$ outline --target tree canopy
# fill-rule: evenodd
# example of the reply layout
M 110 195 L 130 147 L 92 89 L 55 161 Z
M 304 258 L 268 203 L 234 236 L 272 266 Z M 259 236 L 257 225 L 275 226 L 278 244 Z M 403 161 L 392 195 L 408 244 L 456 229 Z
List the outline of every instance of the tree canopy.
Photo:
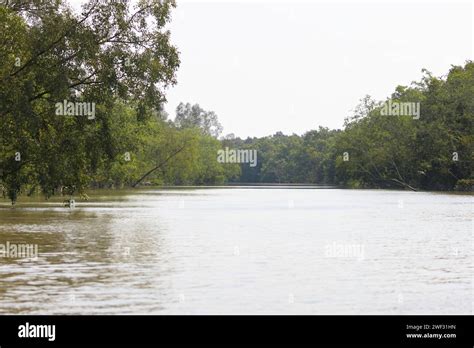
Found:
M 58 193 L 73 195 L 92 187 L 120 187 L 140 184 L 209 185 L 230 182 L 335 184 L 344 186 L 448 190 L 453 189 L 472 190 L 473 176 L 474 63 L 469 61 L 463 66 L 453 66 L 445 78 L 437 78 L 425 70 L 421 80 L 409 86 L 398 86 L 386 101 L 376 101 L 367 96 L 347 119 L 342 130 L 320 127 L 301 135 L 285 135 L 280 132 L 268 137 L 241 139 L 232 134 L 217 140 L 223 129 L 215 112 L 206 110 L 197 104 L 179 103 L 174 120 L 170 120 L 164 110 L 167 89 L 177 83 L 176 72 L 180 63 L 178 50 L 172 43 L 167 28 L 175 2 L 166 0 L 112 1 L 88 0 L 78 14 L 63 0 L 45 1 L 2 0 L 0 8 L 0 191 L 14 203 L 20 194 L 43 193 L 47 198 Z M 217 151 L 225 147 L 257 150 L 257 165 L 217 162 Z M 387 101 L 398 103 L 417 103 L 421 104 L 420 118 L 386 115 L 384 105 Z
M 242 167 L 241 182 L 269 182 L 335 184 L 348 187 L 398 188 L 436 190 L 473 190 L 474 160 L 474 63 L 469 61 L 463 66 L 453 66 L 445 78 L 437 78 L 424 69 L 422 80 L 409 86 L 398 86 L 393 94 L 386 101 L 376 101 L 368 96 L 364 97 L 351 116 L 346 118 L 343 130 L 331 130 L 321 127 L 317 130 L 311 130 L 301 136 L 278 133 L 270 137 L 241 139 L 233 137 L 223 140 L 227 146 L 240 146 L 257 149 L 260 165 L 255 168 Z M 384 115 L 383 108 L 387 101 L 394 103 L 420 103 L 420 117 L 402 115 Z

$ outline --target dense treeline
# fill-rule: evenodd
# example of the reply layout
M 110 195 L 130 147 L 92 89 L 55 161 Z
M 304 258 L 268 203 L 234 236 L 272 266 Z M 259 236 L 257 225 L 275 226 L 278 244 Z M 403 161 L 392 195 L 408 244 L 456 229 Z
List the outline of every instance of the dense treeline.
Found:
M 227 146 L 257 149 L 259 165 L 254 168 L 243 165 L 239 182 L 307 183 L 334 184 L 357 188 L 401 188 L 435 190 L 473 190 L 474 174 L 474 62 L 467 62 L 464 67 L 454 66 L 445 78 L 436 78 L 425 70 L 422 80 L 409 87 L 398 86 L 388 100 L 377 102 L 366 96 L 357 107 L 353 115 L 345 120 L 344 130 L 330 130 L 322 127 L 308 132 L 301 136 L 295 135 L 287 136 L 280 133 L 264 138 L 250 138 L 243 140 L 229 136 L 222 142 Z M 398 103 L 420 104 L 419 115 L 387 115 L 383 105 L 394 105 Z
M 132 186 L 149 182 L 157 184 L 208 184 L 221 183 L 239 173 L 238 165 L 225 165 L 215 162 L 216 151 L 221 147 L 217 137 L 222 129 L 214 113 L 204 111 L 197 105 L 181 104 L 177 109 L 176 123 L 169 121 L 163 107 L 166 88 L 176 83 L 175 74 L 179 64 L 179 52 L 170 42 L 170 34 L 165 28 L 175 1 L 141 0 L 136 2 L 91 0 L 84 5 L 81 13 L 73 12 L 66 1 L 18 0 L 0 1 L 0 193 L 15 202 L 19 195 L 41 192 L 47 197 L 60 193 L 69 195 L 80 194 L 90 187 L 111 187 Z
M 445 79 L 433 77 L 426 71 L 422 81 L 409 87 L 398 87 L 389 100 L 395 102 L 421 103 L 420 117 L 383 115 L 382 103 L 365 97 L 352 116 L 346 119 L 344 130 L 331 130 L 320 127 L 301 136 L 278 133 L 270 137 L 241 139 L 230 136 L 217 140 L 223 129 L 214 112 L 204 110 L 199 105 L 179 104 L 173 122 L 163 109 L 166 89 L 176 83 L 176 72 L 180 63 L 178 50 L 170 43 L 170 33 L 165 29 L 174 1 L 140 0 L 134 5 L 128 0 L 117 1 L 89 0 L 80 13 L 73 12 L 64 0 L 0 1 L 0 192 L 14 203 L 21 194 L 43 193 L 47 198 L 56 194 L 79 195 L 89 188 L 112 188 L 145 184 L 208 185 L 230 182 L 255 183 L 315 183 L 362 187 L 429 189 L 472 189 L 473 171 L 474 65 L 471 61 L 463 67 L 453 67 Z M 218 149 L 225 148 L 257 150 L 258 162 L 254 168 L 248 164 L 222 163 L 217 160 Z

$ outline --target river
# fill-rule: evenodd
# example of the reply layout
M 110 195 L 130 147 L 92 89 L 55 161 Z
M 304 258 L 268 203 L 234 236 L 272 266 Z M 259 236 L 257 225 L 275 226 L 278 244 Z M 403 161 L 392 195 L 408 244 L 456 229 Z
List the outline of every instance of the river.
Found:
M 39 198 L 20 200 L 14 209 L 4 200 L 0 200 L 0 245 L 36 245 L 38 254 L 29 257 L 0 254 L 0 314 L 473 314 L 473 195 L 377 190 L 349 190 L 306 187 L 231 187 L 220 188 L 146 189 L 90 192 L 90 201 L 78 201 L 74 209 L 62 207 L 60 198 L 47 202 Z

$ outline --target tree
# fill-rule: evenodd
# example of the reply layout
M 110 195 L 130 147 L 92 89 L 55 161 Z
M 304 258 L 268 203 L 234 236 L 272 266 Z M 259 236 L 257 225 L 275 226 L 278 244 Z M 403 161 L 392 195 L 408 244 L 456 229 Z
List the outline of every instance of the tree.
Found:
M 27 2 L 20 0 L 10 0 L 0 6 L 0 123 L 1 182 L 13 202 L 26 184 L 33 186 L 39 185 L 46 196 L 52 195 L 61 187 L 66 186 L 74 192 L 81 192 L 88 184 L 100 164 L 114 160 L 118 153 L 110 134 L 110 125 L 114 116 L 111 111 L 116 100 L 133 101 L 137 111 L 137 121 L 143 121 L 165 101 L 164 91 L 166 87 L 175 83 L 175 72 L 179 65 L 178 51 L 170 42 L 170 33 L 163 28 L 170 19 L 170 11 L 175 6 L 174 1 L 139 0 L 134 8 L 130 1 L 113 1 L 89 0 L 84 6 L 81 14 L 74 13 L 63 0 L 47 2 L 39 0 Z M 95 106 L 95 119 L 58 115 L 54 105 L 65 100 L 74 103 L 85 102 Z M 15 153 L 21 153 L 21 161 L 15 160 Z
M 219 122 L 216 114 L 212 111 L 206 111 L 201 108 L 198 104 L 191 105 L 189 102 L 185 104 L 181 102 L 176 109 L 176 114 L 175 123 L 177 127 L 182 128 L 197 128 L 201 130 L 204 134 L 212 136 L 217 138 L 222 132 L 223 128 Z

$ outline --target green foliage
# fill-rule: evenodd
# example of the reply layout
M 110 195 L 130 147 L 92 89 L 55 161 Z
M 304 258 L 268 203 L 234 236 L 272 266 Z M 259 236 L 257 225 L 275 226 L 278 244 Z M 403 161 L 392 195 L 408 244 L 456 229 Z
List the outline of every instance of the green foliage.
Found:
M 201 108 L 198 104 L 192 105 L 189 103 L 180 103 L 176 109 L 176 114 L 175 123 L 178 127 L 183 128 L 196 128 L 201 130 L 203 134 L 213 136 L 217 138 L 221 133 L 223 128 L 219 122 L 216 114 L 212 111 L 206 111 Z
M 157 183 L 212 183 L 225 181 L 225 169 L 216 163 L 215 156 L 220 143 L 210 136 L 219 134 L 221 128 L 214 113 L 193 107 L 202 116 L 204 132 L 186 127 L 177 128 L 167 120 L 162 108 L 165 88 L 176 83 L 175 73 L 179 65 L 178 51 L 170 42 L 170 33 L 164 29 L 170 18 L 170 11 L 175 6 L 173 1 L 141 0 L 134 4 L 130 1 L 115 1 L 111 2 L 91 0 L 83 5 L 82 14 L 74 13 L 63 0 L 47 2 L 38 0 L 29 2 L 13 0 L 0 4 L 0 185 L 3 193 L 15 202 L 19 194 L 33 192 L 38 186 L 46 197 L 59 193 L 70 195 L 83 192 L 87 187 L 118 187 L 135 183 L 142 175 L 168 157 L 179 147 L 185 145 L 182 151 L 169 159 L 164 167 L 151 173 L 145 180 Z M 55 103 L 70 102 L 86 102 L 95 106 L 95 118 L 58 114 Z
M 141 0 L 136 2 L 88 0 L 79 14 L 72 11 L 64 0 L 3 1 L 0 10 L 0 187 L 2 195 L 15 202 L 20 194 L 31 194 L 40 189 L 46 197 L 59 193 L 73 195 L 92 187 L 119 187 L 139 184 L 208 185 L 230 182 L 305 183 L 335 184 L 359 188 L 369 187 L 472 190 L 474 154 L 474 62 L 468 62 L 463 66 L 453 66 L 446 78 L 436 78 L 425 70 L 422 80 L 409 87 L 398 86 L 388 100 L 394 102 L 420 102 L 421 118 L 383 115 L 381 103 L 365 97 L 346 121 L 344 130 L 331 130 L 322 127 L 299 136 L 277 133 L 269 137 L 241 139 L 231 135 L 217 141 L 222 129 L 215 113 L 194 105 L 181 103 L 177 108 L 175 122 L 168 121 L 163 109 L 166 88 L 176 83 L 176 71 L 180 63 L 177 49 L 170 43 L 170 34 L 165 28 L 175 1 Z M 217 162 L 217 150 L 227 148 L 257 150 L 257 165 Z M 59 114 L 56 104 L 64 102 L 94 104 L 94 116 Z M 348 153 L 349 161 L 344 160 L 343 153 Z
M 308 132 L 300 137 L 296 135 L 288 136 L 278 133 L 271 137 L 241 139 L 232 137 L 222 141 L 227 146 L 258 149 L 259 164 L 255 169 L 242 164 L 242 174 L 237 182 L 304 183 L 335 184 L 353 188 L 400 188 L 436 190 L 466 189 L 473 178 L 474 147 L 474 62 L 467 62 L 464 67 L 453 66 L 446 79 L 437 79 L 425 70 L 422 80 L 411 87 L 398 86 L 390 98 L 392 102 L 421 103 L 420 117 L 385 115 L 381 113 L 383 104 L 365 96 L 355 109 L 353 115 L 345 120 L 345 129 L 341 131 L 322 128 Z M 348 160 L 344 161 L 344 153 L 348 154 Z

